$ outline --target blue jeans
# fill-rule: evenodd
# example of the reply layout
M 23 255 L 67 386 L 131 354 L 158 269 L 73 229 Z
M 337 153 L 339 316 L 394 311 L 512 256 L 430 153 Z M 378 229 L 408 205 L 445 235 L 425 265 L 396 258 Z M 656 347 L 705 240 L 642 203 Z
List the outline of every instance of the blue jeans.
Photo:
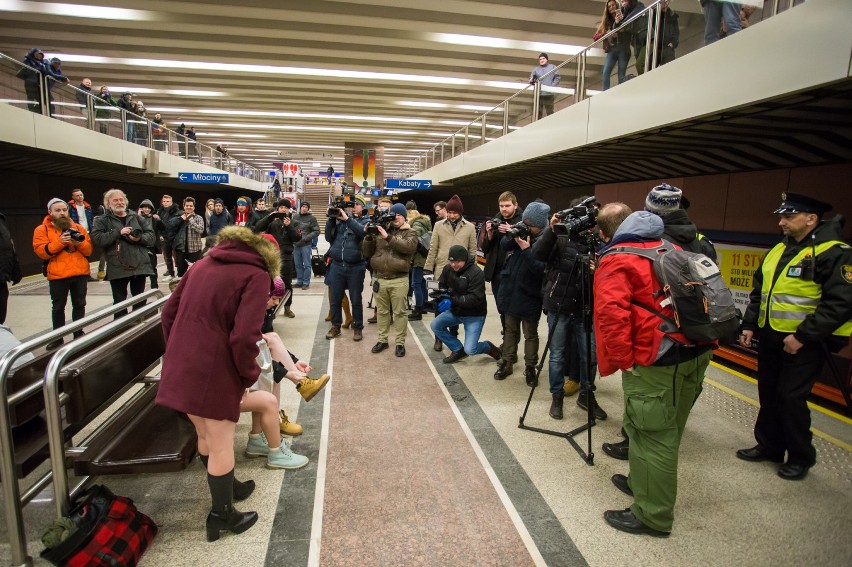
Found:
M 294 247 L 294 253 L 293 255 L 295 264 L 296 276 L 296 287 L 301 286 L 310 285 L 312 272 L 311 261 L 311 247 L 306 245 L 307 246 Z
M 607 53 L 603 70 L 603 90 L 608 90 L 611 85 L 611 77 L 613 69 L 617 62 L 618 66 L 617 72 L 618 84 L 624 82 L 627 68 L 630 57 L 630 50 L 629 46 L 616 43 L 610 47 L 610 51 Z
M 435 318 L 430 325 L 435 336 L 454 353 L 463 348 L 466 354 L 471 356 L 488 352 L 490 346 L 488 342 L 480 342 L 479 338 L 484 324 L 485 316 L 457 316 L 450 311 L 446 311 Z M 449 327 L 464 325 L 464 345 L 451 332 Z
M 720 39 L 721 22 L 724 20 L 725 24 L 726 34 L 731 35 L 742 30 L 739 15 L 741 4 L 724 1 L 714 0 L 708 0 L 703 7 L 703 11 L 705 19 L 705 25 L 704 44 L 708 45 Z
M 419 308 L 423 307 L 427 293 L 426 281 L 423 277 L 424 268 L 412 266 L 410 270 L 410 286 L 413 291 L 414 297 L 414 305 Z
M 582 393 L 588 390 L 595 390 L 594 382 L 596 371 L 595 333 L 590 333 L 591 345 L 591 360 L 587 360 L 587 352 L 586 335 L 582 318 L 566 314 L 558 314 L 550 311 L 547 316 L 549 330 L 553 329 L 550 341 L 549 368 L 550 393 L 556 393 L 564 388 L 564 382 L 566 358 L 566 349 L 570 348 L 571 361 L 576 360 L 579 370 L 579 375 L 572 378 L 579 379 Z
M 342 325 L 343 319 L 341 310 L 344 291 L 348 289 L 352 312 L 354 329 L 364 329 L 362 298 L 366 268 L 366 260 L 355 264 L 332 261 L 327 280 L 331 288 L 331 299 L 332 325 L 339 327 Z

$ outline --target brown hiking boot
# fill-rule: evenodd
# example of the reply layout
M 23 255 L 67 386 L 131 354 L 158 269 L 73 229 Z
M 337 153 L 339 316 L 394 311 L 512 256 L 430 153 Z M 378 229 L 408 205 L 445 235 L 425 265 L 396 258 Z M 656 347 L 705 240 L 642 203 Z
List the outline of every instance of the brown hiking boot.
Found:
M 339 336 L 340 336 L 341 332 L 340 327 L 335 325 L 332 325 L 327 333 L 326 332 L 325 338 L 329 340 L 333 339 Z

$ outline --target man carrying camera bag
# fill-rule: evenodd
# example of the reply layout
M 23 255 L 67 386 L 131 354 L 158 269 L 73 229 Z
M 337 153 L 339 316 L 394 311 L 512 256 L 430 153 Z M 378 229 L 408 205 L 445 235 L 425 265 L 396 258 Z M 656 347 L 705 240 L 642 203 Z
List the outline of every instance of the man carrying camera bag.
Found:
M 92 242 L 84 227 L 70 220 L 67 202 L 54 197 L 48 204 L 48 212 L 41 225 L 34 230 L 33 239 L 33 249 L 36 255 L 45 262 L 44 273 L 48 280 L 52 306 L 52 320 L 53 330 L 65 326 L 65 307 L 70 292 L 72 304 L 72 319 L 76 321 L 84 317 L 88 282 L 90 267 L 86 257 L 92 253 Z M 47 344 L 47 349 L 54 349 L 63 344 L 63 338 Z M 78 331 L 75 337 L 83 333 Z
M 133 297 L 140 294 L 144 291 L 147 276 L 156 275 L 148 256 L 148 248 L 154 244 L 155 238 L 151 224 L 140 219 L 137 214 L 127 209 L 127 195 L 119 189 L 110 189 L 104 195 L 104 203 L 106 214 L 95 217 L 91 237 L 94 244 L 104 250 L 107 268 L 106 279 L 110 283 L 114 304 L 127 300 L 128 286 Z M 134 310 L 144 306 L 143 301 L 134 305 Z M 126 314 L 125 310 L 116 314 L 116 318 Z
M 407 211 L 404 205 L 397 203 L 391 207 L 390 212 L 376 218 L 374 232 L 369 228 L 362 244 L 363 255 L 371 259 L 371 265 L 375 274 L 374 291 L 377 306 L 378 328 L 378 340 L 372 349 L 372 353 L 379 353 L 389 347 L 388 336 L 391 320 L 391 308 L 393 311 L 396 334 L 395 345 L 395 357 L 405 357 L 405 342 L 408 321 L 407 314 L 407 296 L 409 284 L 408 275 L 412 258 L 417 249 L 418 237 L 407 222 Z

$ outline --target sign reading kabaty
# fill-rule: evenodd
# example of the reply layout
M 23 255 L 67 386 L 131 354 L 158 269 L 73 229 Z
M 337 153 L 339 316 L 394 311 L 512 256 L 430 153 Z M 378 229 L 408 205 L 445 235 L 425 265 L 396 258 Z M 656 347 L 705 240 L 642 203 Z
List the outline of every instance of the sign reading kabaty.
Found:
M 207 173 L 178 173 L 178 181 L 182 183 L 207 184 L 225 184 L 229 183 L 229 174 Z
M 432 188 L 432 180 L 399 179 L 386 179 L 385 189 L 397 189 L 420 190 L 427 190 Z

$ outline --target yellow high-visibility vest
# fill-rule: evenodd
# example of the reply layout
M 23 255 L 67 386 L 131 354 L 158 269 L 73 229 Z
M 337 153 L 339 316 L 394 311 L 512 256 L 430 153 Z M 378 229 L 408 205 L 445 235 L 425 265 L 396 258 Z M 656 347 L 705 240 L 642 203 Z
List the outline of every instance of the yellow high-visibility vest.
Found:
M 807 315 L 814 313 L 821 299 L 822 293 L 822 284 L 789 275 L 801 267 L 802 261 L 813 254 L 817 256 L 836 245 L 844 245 L 843 241 L 835 241 L 822 242 L 814 247 L 805 247 L 786 265 L 773 285 L 772 279 L 785 249 L 783 242 L 778 244 L 765 256 L 762 268 L 763 279 L 758 324 L 760 328 L 764 327 L 768 319 L 769 326 L 776 331 L 784 333 L 794 333 Z M 834 330 L 833 335 L 849 337 L 852 332 L 852 321 L 847 321 Z

